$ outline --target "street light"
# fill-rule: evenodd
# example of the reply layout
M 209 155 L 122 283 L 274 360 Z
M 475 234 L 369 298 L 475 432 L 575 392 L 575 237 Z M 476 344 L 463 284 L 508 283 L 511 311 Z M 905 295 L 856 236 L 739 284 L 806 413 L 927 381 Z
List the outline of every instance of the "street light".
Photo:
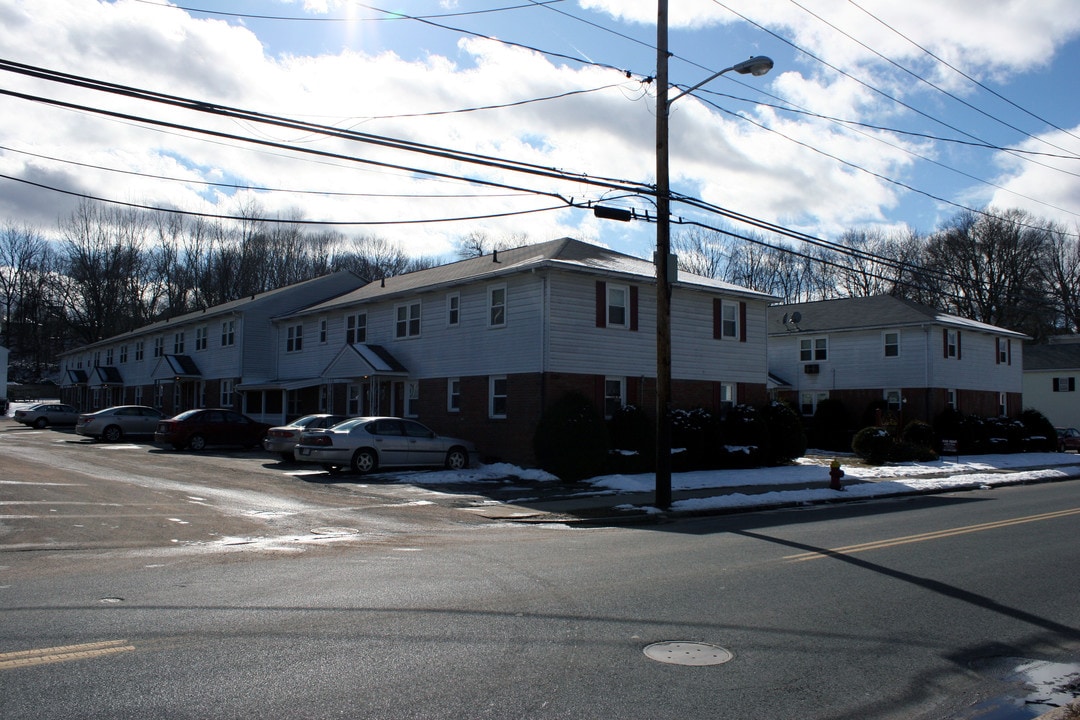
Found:
M 671 427 L 670 423 L 671 395 L 671 336 L 670 317 L 671 285 L 677 277 L 677 264 L 673 266 L 670 248 L 670 209 L 669 138 L 668 123 L 670 107 L 673 102 L 723 74 L 731 71 L 758 76 L 765 75 L 773 66 L 773 60 L 763 56 L 753 57 L 716 73 L 668 100 L 668 21 L 667 0 L 658 0 L 657 43 L 656 152 L 657 234 L 655 258 L 657 286 L 656 351 L 657 374 L 656 381 L 656 405 L 657 427 L 656 439 L 655 506 L 665 510 L 671 506 Z

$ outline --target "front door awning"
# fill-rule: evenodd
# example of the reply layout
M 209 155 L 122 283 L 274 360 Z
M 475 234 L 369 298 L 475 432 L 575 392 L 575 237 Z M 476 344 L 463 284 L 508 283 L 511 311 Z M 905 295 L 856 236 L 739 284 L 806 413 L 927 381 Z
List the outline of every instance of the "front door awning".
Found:
M 192 358 L 187 355 L 163 355 L 154 370 L 151 377 L 155 380 L 201 379 L 201 372 Z
M 380 345 L 352 344 L 344 347 L 321 374 L 325 378 L 357 378 L 374 375 L 408 377 L 408 370 L 388 351 Z

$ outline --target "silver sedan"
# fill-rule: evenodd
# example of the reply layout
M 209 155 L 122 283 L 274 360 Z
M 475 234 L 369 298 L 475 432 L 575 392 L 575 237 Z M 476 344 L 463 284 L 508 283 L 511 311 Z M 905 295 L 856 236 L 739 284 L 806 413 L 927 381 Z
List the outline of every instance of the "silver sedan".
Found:
M 100 439 L 109 442 L 116 442 L 126 436 L 152 436 L 163 416 L 162 412 L 151 407 L 135 405 L 110 407 L 99 411 L 80 415 L 75 428 L 77 434 Z
M 371 472 L 379 468 L 419 466 L 436 466 L 462 470 L 470 464 L 470 454 L 476 452 L 473 444 L 464 440 L 439 435 L 421 423 L 412 420 L 389 417 L 357 417 L 327 429 L 304 431 L 295 449 L 295 460 L 319 464 L 332 473 L 347 468 L 359 473 Z
M 59 403 L 40 403 L 25 409 L 16 410 L 13 416 L 15 421 L 30 426 L 38 428 L 44 428 L 50 425 L 75 425 L 79 415 L 78 409 L 70 405 Z
M 284 460 L 289 461 L 294 459 L 294 449 L 302 433 L 306 430 L 311 430 L 321 428 L 328 428 L 348 419 L 348 415 L 320 414 L 313 414 L 301 417 L 284 425 L 270 428 L 263 442 L 264 449 L 269 452 L 277 454 Z

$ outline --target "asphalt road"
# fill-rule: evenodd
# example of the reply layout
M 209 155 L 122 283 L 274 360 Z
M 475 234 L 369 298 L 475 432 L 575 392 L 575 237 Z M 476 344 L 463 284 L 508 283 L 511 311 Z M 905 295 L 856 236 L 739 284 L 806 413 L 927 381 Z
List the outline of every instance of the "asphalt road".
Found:
M 133 445 L 90 445 L 65 432 L 33 433 L 0 423 L 0 715 L 6 718 L 902 718 L 909 720 L 963 717 L 983 699 L 1017 689 L 1000 672 L 1015 657 L 1071 663 L 1080 658 L 1080 496 L 1071 482 L 858 504 L 683 520 L 655 525 L 597 528 L 491 522 L 469 511 L 470 498 L 392 482 L 320 483 L 256 452 L 177 453 Z M 642 652 L 653 642 L 711 643 L 731 651 L 730 662 L 702 667 L 658 662 Z

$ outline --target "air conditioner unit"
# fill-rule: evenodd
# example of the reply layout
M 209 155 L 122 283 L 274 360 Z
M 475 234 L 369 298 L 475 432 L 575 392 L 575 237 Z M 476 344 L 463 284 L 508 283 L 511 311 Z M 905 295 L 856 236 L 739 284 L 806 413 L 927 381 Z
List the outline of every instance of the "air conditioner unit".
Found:
M 804 366 L 804 373 L 810 375 L 819 374 L 820 370 L 819 365 L 815 363 L 816 364 L 808 364 Z

